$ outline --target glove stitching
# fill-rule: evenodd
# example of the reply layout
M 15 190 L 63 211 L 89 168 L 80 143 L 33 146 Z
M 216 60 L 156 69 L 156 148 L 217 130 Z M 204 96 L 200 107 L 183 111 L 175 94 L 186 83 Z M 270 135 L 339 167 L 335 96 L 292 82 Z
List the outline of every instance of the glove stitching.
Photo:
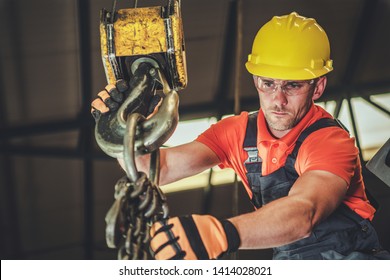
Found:
M 165 233 L 168 237 L 168 241 L 167 242 L 163 244 L 154 251 L 154 255 L 156 255 L 161 251 L 168 246 L 172 246 L 175 252 L 175 255 L 170 259 L 183 259 L 186 254 L 186 252 L 181 249 L 180 245 L 177 241 L 179 240 L 179 237 L 175 237 L 171 229 L 172 229 L 174 225 L 172 224 L 166 224 L 166 221 L 160 221 L 161 226 L 156 232 L 154 237 L 156 237 L 158 233 L 159 234 Z

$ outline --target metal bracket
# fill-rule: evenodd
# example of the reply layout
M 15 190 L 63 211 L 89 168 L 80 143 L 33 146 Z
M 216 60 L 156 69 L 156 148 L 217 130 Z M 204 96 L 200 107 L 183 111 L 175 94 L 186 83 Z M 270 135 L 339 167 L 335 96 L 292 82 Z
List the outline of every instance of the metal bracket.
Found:
M 370 171 L 390 187 L 390 137 L 387 141 L 372 158 L 371 158 L 366 165 L 367 169 Z

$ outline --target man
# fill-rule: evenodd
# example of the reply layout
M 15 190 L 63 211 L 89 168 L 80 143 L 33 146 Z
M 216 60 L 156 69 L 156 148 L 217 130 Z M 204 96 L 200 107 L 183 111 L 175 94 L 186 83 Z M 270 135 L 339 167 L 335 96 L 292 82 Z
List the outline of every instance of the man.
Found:
M 274 259 L 367 259 L 390 258 L 389 254 L 381 248 L 371 223 L 375 210 L 370 204 L 365 194 L 358 152 L 353 139 L 326 111 L 313 104 L 324 92 L 327 81 L 326 74 L 333 70 L 327 35 L 314 19 L 303 17 L 294 12 L 288 15 L 275 17 L 261 28 L 256 36 L 245 68 L 252 74 L 260 102 L 260 110 L 255 115 L 244 112 L 240 115 L 227 118 L 212 126 L 193 142 L 176 147 L 161 150 L 161 169 L 160 184 L 163 185 L 196 174 L 217 165 L 223 168 L 233 168 L 241 178 L 256 211 L 221 221 L 211 215 L 192 215 L 184 217 L 175 217 L 153 224 L 151 231 L 151 247 L 156 259 L 214 259 L 239 249 L 253 249 L 274 248 Z M 137 167 L 141 170 L 148 170 L 148 155 L 137 158 Z M 103 112 L 108 110 L 102 101 L 94 101 L 93 107 Z M 180 158 L 180 169 L 177 164 Z

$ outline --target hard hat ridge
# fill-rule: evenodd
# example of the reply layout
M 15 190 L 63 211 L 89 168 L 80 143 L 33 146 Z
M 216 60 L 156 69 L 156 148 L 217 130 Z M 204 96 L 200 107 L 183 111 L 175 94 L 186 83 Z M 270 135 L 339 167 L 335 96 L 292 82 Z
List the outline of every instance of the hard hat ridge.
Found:
M 310 28 L 312 25 L 317 24 L 316 20 L 312 18 L 308 18 L 301 16 L 297 13 L 293 12 L 288 15 L 286 19 L 284 19 L 284 16 L 274 16 L 272 20 L 270 21 L 276 21 L 278 25 L 284 28 L 289 29 L 296 28 L 300 30 L 301 31 L 305 30 L 306 28 Z
M 328 38 L 325 32 L 315 19 L 301 16 L 297 12 L 293 12 L 288 15 L 274 17 L 259 30 L 253 42 L 252 52 L 248 57 L 246 65 L 247 70 L 254 75 L 268 77 L 278 79 L 287 79 L 302 80 L 315 78 L 323 75 L 333 70 L 332 61 L 330 58 L 330 47 Z

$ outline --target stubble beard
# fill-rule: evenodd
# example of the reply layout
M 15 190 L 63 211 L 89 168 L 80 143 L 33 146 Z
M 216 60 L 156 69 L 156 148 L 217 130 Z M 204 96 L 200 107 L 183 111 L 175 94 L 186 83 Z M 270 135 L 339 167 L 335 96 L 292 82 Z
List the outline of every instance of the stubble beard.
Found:
M 291 113 L 287 111 L 274 108 L 274 109 L 269 111 L 275 111 L 280 112 L 287 113 L 288 118 L 287 119 L 285 115 L 283 118 L 279 118 L 276 116 L 270 114 L 272 113 L 266 113 L 265 116 L 266 121 L 269 127 L 270 128 L 276 131 L 284 131 L 292 129 L 297 123 L 296 119 L 292 117 Z
M 297 125 L 300 121 L 306 114 L 309 110 L 312 103 L 308 102 L 303 109 L 304 110 L 300 113 L 295 113 L 295 114 L 285 109 L 274 106 L 275 107 L 269 109 L 265 112 L 264 113 L 266 121 L 270 129 L 272 129 L 276 131 L 285 131 L 290 130 Z M 272 112 L 276 112 L 285 113 L 288 114 L 280 117 L 279 117 L 273 114 Z

